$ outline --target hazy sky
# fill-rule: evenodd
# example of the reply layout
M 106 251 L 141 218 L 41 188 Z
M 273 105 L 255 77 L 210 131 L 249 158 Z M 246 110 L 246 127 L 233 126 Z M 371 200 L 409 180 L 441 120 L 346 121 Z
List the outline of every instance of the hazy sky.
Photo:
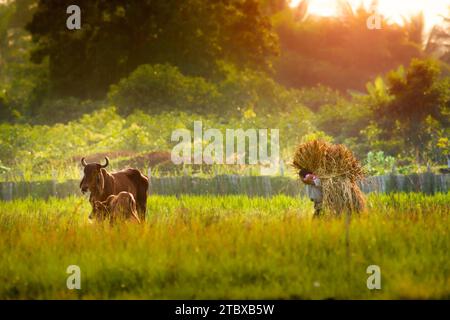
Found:
M 403 23 L 402 17 L 408 17 L 423 11 L 425 18 L 426 29 L 429 30 L 433 25 L 441 23 L 442 19 L 441 15 L 449 16 L 450 6 L 450 0 L 378 0 L 378 11 L 387 18 L 389 22 Z M 325 16 L 332 16 L 337 14 L 337 4 L 340 0 L 309 0 L 309 13 L 311 14 Z M 372 0 L 347 0 L 355 10 L 362 2 L 368 9 L 372 1 Z M 302 0 L 291 0 L 291 7 L 296 5 Z

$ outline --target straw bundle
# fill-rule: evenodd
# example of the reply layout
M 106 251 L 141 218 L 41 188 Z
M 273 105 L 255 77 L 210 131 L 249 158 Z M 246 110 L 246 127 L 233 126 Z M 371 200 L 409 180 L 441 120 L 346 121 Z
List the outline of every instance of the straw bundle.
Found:
M 358 212 L 363 210 L 365 206 L 365 200 L 363 195 L 356 182 L 364 178 L 364 171 L 362 167 L 351 151 L 343 145 L 334 145 L 324 141 L 315 140 L 306 143 L 300 144 L 296 150 L 293 161 L 293 165 L 297 170 L 304 169 L 312 172 L 320 178 L 323 192 L 323 206 L 328 209 L 336 213 L 340 213 L 343 211 L 354 211 Z

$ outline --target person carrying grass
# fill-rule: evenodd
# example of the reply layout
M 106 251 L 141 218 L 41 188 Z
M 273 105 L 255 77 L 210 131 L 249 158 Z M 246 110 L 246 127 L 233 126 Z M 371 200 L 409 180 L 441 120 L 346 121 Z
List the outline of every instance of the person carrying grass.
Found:
M 301 179 L 307 186 L 307 190 L 308 194 L 315 204 L 315 216 L 317 216 L 323 209 L 336 215 L 346 212 L 350 213 L 355 212 L 362 212 L 365 208 L 365 198 L 358 184 L 361 181 L 365 178 L 365 171 L 359 161 L 348 148 L 340 144 L 334 144 L 321 140 L 313 140 L 298 145 L 295 151 L 292 164 Z
M 319 216 L 322 209 L 323 193 L 321 183 L 319 178 L 310 171 L 306 169 L 301 169 L 299 172 L 300 179 L 306 186 L 306 192 L 308 196 L 314 203 L 314 217 Z

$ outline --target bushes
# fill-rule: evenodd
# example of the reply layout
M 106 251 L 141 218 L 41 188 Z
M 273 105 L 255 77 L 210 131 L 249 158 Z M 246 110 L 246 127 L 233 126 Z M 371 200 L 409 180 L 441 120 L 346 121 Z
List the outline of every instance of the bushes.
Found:
M 240 114 L 245 114 L 246 111 L 252 111 L 258 114 L 276 114 L 291 110 L 300 104 L 297 98 L 297 91 L 287 89 L 277 83 L 265 73 L 254 71 L 248 69 L 242 70 L 237 70 L 234 66 L 223 64 L 222 71 L 224 78 L 218 85 L 221 96 L 221 100 L 222 110 L 228 110 L 229 113 Z
M 216 128 L 225 133 L 226 128 L 278 128 L 280 132 L 282 154 L 288 154 L 288 148 L 298 142 L 303 135 L 315 130 L 310 121 L 311 115 L 305 112 L 305 108 L 294 109 L 290 114 L 286 113 L 270 116 L 261 114 L 253 118 L 231 117 L 225 119 L 211 114 L 206 116 L 181 112 L 166 112 L 155 115 L 150 115 L 143 112 L 136 111 L 126 117 L 119 116 L 114 107 L 109 107 L 83 115 L 80 119 L 63 124 L 47 125 L 7 124 L 0 124 L 0 160 L 4 165 L 23 172 L 27 176 L 37 180 L 37 175 L 49 175 L 53 170 L 60 171 L 64 177 L 79 177 L 79 159 L 83 156 L 87 156 L 99 153 L 105 153 L 112 155 L 117 151 L 141 154 L 156 151 L 170 151 L 175 144 L 171 139 L 171 134 L 174 129 L 183 129 L 193 130 L 193 121 L 202 121 L 205 130 L 211 128 Z
M 208 82 L 204 78 L 184 76 L 176 67 L 167 64 L 163 65 L 144 65 L 139 67 L 126 78 L 121 80 L 117 85 L 112 85 L 108 96 L 111 103 L 117 106 L 120 114 L 129 115 L 135 110 L 141 110 L 148 113 L 160 113 L 166 111 L 181 111 L 202 114 L 217 114 L 223 116 L 232 116 L 243 115 L 247 112 L 266 113 L 275 114 L 291 110 L 300 104 L 299 99 L 303 98 L 298 90 L 289 90 L 278 84 L 265 73 L 249 70 L 239 70 L 234 66 L 223 63 L 220 71 L 222 78 L 216 82 Z
M 177 67 L 168 64 L 144 65 L 140 66 L 127 77 L 110 87 L 108 95 L 109 103 L 116 106 L 119 113 L 123 116 L 127 116 L 138 110 L 148 114 L 158 114 L 166 112 L 184 112 L 205 115 L 218 115 L 224 118 L 264 114 L 276 116 L 280 113 L 290 113 L 305 103 L 309 106 L 316 108 L 324 103 L 334 102 L 338 97 L 331 90 L 321 87 L 314 90 L 305 89 L 301 91 L 292 89 L 287 89 L 277 83 L 267 73 L 246 69 L 241 70 L 230 64 L 222 62 L 214 83 L 203 78 L 183 75 Z M 36 87 L 21 100 L 15 99 L 13 104 L 7 99 L 0 98 L 0 106 L 6 103 L 9 108 L 0 116 L 7 121 L 19 117 L 21 122 L 26 122 L 36 124 L 46 124 L 63 123 L 80 118 L 84 114 L 90 113 L 105 106 L 106 101 L 84 101 L 71 97 L 60 98 L 51 96 L 51 92 L 41 92 L 41 88 Z M 17 117 L 12 113 L 17 108 Z
M 33 123 L 38 124 L 67 123 L 66 122 L 78 119 L 85 114 L 89 114 L 103 106 L 103 102 L 101 101 L 82 100 L 72 97 L 57 99 L 48 99 L 44 101 L 38 106 L 33 109 L 34 116 L 32 120 Z
M 367 155 L 366 167 L 370 175 L 383 175 L 392 172 L 393 168 L 395 164 L 395 158 L 391 156 L 385 155 L 383 151 L 374 152 L 370 151 Z
M 166 65 L 143 65 L 139 67 L 126 78 L 122 79 L 117 85 L 112 85 L 108 97 L 118 108 L 119 113 L 126 115 L 137 109 L 152 113 L 159 113 L 164 111 L 185 110 L 201 113 L 217 111 L 217 101 L 219 94 L 215 85 L 199 77 L 192 77 L 184 76 L 176 67 L 165 64 Z
M 11 119 L 11 112 L 9 108 L 9 105 L 7 101 L 4 93 L 1 91 L 3 91 L 0 87 L 0 122 L 7 121 Z

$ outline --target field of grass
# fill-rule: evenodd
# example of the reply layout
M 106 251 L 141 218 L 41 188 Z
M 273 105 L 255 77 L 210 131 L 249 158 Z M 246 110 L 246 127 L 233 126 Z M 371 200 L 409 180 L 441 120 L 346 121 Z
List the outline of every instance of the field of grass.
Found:
M 153 196 L 148 199 L 149 215 L 145 225 L 122 224 L 112 227 L 105 224 L 92 224 L 88 222 L 89 205 L 85 198 L 77 197 L 62 199 L 38 200 L 28 199 L 0 203 L 0 299 L 129 299 L 201 299 L 243 298 L 322 299 L 329 298 L 348 299 L 432 298 L 450 299 L 450 238 L 449 233 L 450 193 L 428 196 L 417 194 L 372 195 L 368 198 L 369 208 L 367 213 L 352 217 L 348 230 L 349 240 L 346 247 L 346 219 L 329 217 L 312 219 L 312 205 L 309 200 L 279 196 L 271 198 L 251 198 L 244 196 L 209 197 L 203 196 L 169 197 Z M 78 265 L 81 269 L 81 290 L 68 290 L 66 286 L 67 275 L 66 270 L 69 265 Z M 381 290 L 368 290 L 366 267 L 377 264 L 381 269 Z

